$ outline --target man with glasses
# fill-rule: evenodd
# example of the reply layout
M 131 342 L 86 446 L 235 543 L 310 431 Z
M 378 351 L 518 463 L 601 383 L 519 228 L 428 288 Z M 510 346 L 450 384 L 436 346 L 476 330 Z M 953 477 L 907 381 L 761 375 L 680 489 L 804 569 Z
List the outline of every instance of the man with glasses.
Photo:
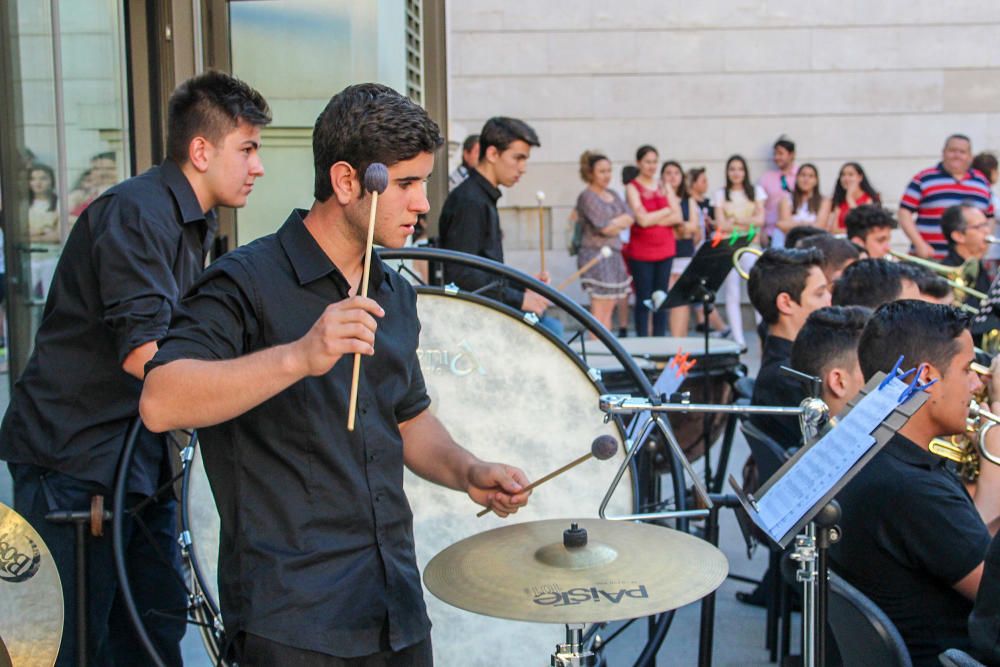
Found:
M 948 254 L 941 262 L 947 266 L 968 266 L 963 273 L 966 277 L 969 286 L 983 293 L 989 292 L 990 281 L 981 261 L 989 247 L 987 240 L 990 228 L 990 224 L 984 212 L 973 202 L 964 202 L 944 210 L 941 220 L 942 233 L 948 244 Z M 967 294 L 965 302 L 978 308 L 980 299 Z

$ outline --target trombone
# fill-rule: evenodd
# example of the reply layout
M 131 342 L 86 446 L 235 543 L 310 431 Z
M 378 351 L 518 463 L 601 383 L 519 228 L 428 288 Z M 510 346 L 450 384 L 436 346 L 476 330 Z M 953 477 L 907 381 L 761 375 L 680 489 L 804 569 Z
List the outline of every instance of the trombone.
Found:
M 949 266 L 921 258 L 890 250 L 889 254 L 899 260 L 909 262 L 928 269 L 944 277 L 956 293 L 957 300 L 961 300 L 959 292 L 969 295 L 977 299 L 981 300 L 986 298 L 986 294 L 969 286 L 975 280 L 970 278 L 979 267 L 974 265 L 978 260 L 973 259 L 967 260 L 962 266 Z

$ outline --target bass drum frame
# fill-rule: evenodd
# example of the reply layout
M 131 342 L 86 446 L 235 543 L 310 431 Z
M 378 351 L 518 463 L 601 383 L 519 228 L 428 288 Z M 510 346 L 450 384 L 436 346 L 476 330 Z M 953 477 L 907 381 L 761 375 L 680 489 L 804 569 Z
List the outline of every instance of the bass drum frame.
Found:
M 584 332 L 590 332 L 612 353 L 645 396 L 654 401 L 658 399 L 648 378 L 615 338 L 589 312 L 557 290 L 520 271 L 494 261 L 465 253 L 433 248 L 379 249 L 379 257 L 388 263 L 399 260 L 398 270 L 411 276 L 419 283 L 416 288 L 418 292 L 446 291 L 452 296 L 456 290 L 452 287 L 432 287 L 405 265 L 406 261 L 450 262 L 485 271 L 497 277 L 496 286 L 512 285 L 539 293 L 582 326 Z M 165 667 L 165 663 L 155 647 L 136 604 L 129 579 L 124 554 L 124 515 L 135 515 L 135 508 L 126 505 L 127 472 L 132 464 L 141 420 L 136 416 L 128 429 L 114 484 L 112 507 L 112 545 L 117 580 L 130 621 L 153 666 Z M 210 658 L 217 665 L 229 665 L 220 652 L 212 650 L 221 635 L 218 611 L 202 592 L 201 573 L 191 566 L 184 575 L 188 589 L 188 623 L 199 627 Z M 660 478 L 644 450 L 634 458 L 633 476 L 636 505 L 639 511 L 661 506 Z M 653 660 L 669 629 L 675 612 L 671 611 L 649 619 L 649 638 L 635 665 L 647 665 Z M 676 460 L 671 475 L 676 510 L 686 510 L 686 487 L 682 465 Z M 185 466 L 174 477 L 154 492 L 155 496 L 173 492 L 174 485 L 184 477 Z M 465 299 L 495 301 L 479 293 L 486 289 L 462 294 Z M 541 327 L 537 327 L 555 343 L 565 346 L 565 342 Z M 686 532 L 688 528 L 688 519 L 678 518 L 675 527 Z M 186 487 L 179 505 L 186 514 Z M 181 533 L 179 539 L 183 550 L 191 548 Z M 191 444 L 196 443 L 197 433 L 191 431 Z M 581 364 L 587 368 L 585 347 Z M 595 635 L 592 631 L 587 638 L 591 645 Z

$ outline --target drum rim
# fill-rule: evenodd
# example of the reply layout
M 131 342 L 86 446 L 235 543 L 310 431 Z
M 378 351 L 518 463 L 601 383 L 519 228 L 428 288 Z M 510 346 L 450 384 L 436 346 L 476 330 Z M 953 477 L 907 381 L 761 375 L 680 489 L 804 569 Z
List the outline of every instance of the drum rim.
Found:
M 212 613 L 217 617 L 221 616 L 221 611 L 216 600 L 208 593 L 211 589 L 206 587 L 206 577 L 201 566 L 190 520 L 189 500 L 190 496 L 191 473 L 194 458 L 200 455 L 200 450 L 197 431 L 193 431 L 189 445 L 190 453 L 184 463 L 181 487 L 181 530 L 187 536 L 185 548 L 187 553 L 187 559 L 193 571 L 198 592 L 209 607 Z

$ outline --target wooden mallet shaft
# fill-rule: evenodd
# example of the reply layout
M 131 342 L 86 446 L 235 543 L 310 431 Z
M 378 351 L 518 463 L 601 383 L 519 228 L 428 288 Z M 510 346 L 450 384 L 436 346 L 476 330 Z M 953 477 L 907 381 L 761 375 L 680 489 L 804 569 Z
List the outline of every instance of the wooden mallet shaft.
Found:
M 576 271 L 558 285 L 555 289 L 562 291 L 580 277 L 584 273 L 592 268 L 597 264 L 611 255 L 611 250 L 606 246 L 601 249 L 601 253 L 587 262 Z
M 545 261 L 545 240 L 544 217 L 543 200 L 544 202 L 545 195 L 543 191 L 538 191 L 536 194 L 538 205 L 539 229 L 539 234 L 540 266 L 540 270 L 543 274 L 546 270 Z
M 556 477 L 594 457 L 600 460 L 606 460 L 614 456 L 618 449 L 618 441 L 610 435 L 601 435 L 593 440 L 590 452 L 546 475 L 531 483 L 519 491 L 518 494 L 529 492 L 544 483 Z M 492 508 L 485 508 L 475 515 L 480 518 L 490 512 Z
M 384 164 L 378 163 L 372 163 L 364 174 L 363 187 L 372 194 L 362 280 L 360 288 L 361 296 L 367 297 L 373 248 L 378 195 L 385 190 L 388 185 L 388 171 Z M 353 431 L 355 426 L 361 361 L 361 353 L 354 353 L 352 380 L 349 403 L 347 431 Z

